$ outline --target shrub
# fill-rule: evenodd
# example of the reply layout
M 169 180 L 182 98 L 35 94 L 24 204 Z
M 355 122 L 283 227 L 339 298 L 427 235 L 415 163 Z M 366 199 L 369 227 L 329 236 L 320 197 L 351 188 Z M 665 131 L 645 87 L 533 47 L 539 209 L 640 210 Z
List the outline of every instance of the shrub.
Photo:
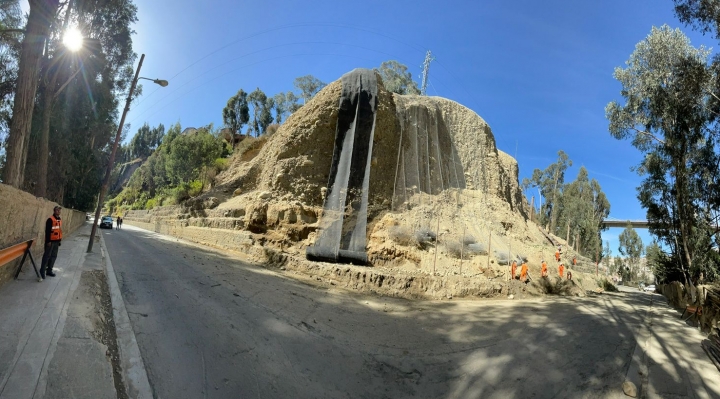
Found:
M 194 180 L 187 183 L 187 192 L 190 197 L 195 197 L 201 194 L 203 189 L 203 183 L 199 180 Z
M 179 204 L 189 198 L 188 189 L 187 184 L 183 183 L 184 184 L 181 184 L 177 187 L 171 190 L 172 192 L 172 199 L 173 197 L 175 204 Z
M 467 255 L 463 248 L 463 244 L 458 240 L 450 240 L 443 243 L 446 250 L 449 255 L 455 258 L 461 258 L 461 254 L 463 258 Z
M 393 226 L 388 229 L 388 236 L 395 242 L 401 245 L 405 245 L 406 246 L 415 244 L 415 239 L 410 229 L 404 226 Z
M 421 228 L 416 232 L 415 236 L 418 243 L 423 244 L 425 244 L 436 241 L 436 234 L 431 230 L 427 228 Z
M 615 285 L 608 280 L 607 279 L 603 279 L 603 280 L 599 282 L 599 286 L 604 290 L 610 292 L 617 292 L 618 290 Z
M 466 245 L 470 245 L 475 243 L 478 241 L 471 235 L 465 235 L 462 240 L 462 244 L 468 246 Z
M 467 251 L 472 254 L 479 254 L 486 255 L 488 252 L 487 247 L 485 244 L 481 243 L 473 243 L 467 245 Z
M 218 171 L 222 171 L 227 169 L 229 164 L 229 162 L 227 158 L 218 158 L 214 160 L 214 165 L 213 165 Z
M 144 209 L 149 210 L 153 209 L 154 207 L 158 206 L 158 200 L 157 198 L 154 198 L 147 200 L 145 204 Z

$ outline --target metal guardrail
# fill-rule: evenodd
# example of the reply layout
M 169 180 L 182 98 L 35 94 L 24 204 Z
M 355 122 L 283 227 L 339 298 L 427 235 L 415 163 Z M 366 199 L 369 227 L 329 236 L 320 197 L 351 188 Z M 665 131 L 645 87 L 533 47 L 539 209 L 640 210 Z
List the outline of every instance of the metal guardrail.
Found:
M 35 239 L 31 239 L 0 250 L 0 267 L 16 259 L 22 255 L 23 257 L 19 265 L 14 278 L 17 279 L 21 271 L 26 258 L 29 256 L 37 277 L 40 277 L 38 270 L 33 258 L 30 250 Z

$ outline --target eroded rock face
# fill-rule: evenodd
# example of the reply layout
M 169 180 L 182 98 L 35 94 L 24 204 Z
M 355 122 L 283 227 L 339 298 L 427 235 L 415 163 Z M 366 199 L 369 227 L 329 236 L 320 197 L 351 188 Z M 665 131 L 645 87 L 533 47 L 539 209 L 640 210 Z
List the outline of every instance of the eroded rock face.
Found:
M 492 131 L 483 119 L 470 109 L 445 98 L 394 94 L 386 91 L 379 76 L 375 75 L 377 86 L 374 104 L 375 118 L 367 195 L 367 218 L 368 258 L 389 265 L 404 264 L 388 260 L 395 256 L 417 265 L 426 261 L 413 247 L 391 249 L 383 243 L 389 238 L 384 229 L 395 226 L 404 226 L 410 229 L 429 228 L 440 233 L 441 239 L 447 239 L 448 234 L 460 234 L 477 222 L 478 217 L 492 218 L 490 210 L 501 212 L 504 219 L 511 215 L 514 234 L 531 239 L 526 231 L 529 210 L 518 184 L 518 166 L 513 158 L 497 149 Z M 234 159 L 228 169 L 217 177 L 215 189 L 192 201 L 196 206 L 178 212 L 172 216 L 157 216 L 177 220 L 203 218 L 199 225 L 226 226 L 260 235 L 257 240 L 264 245 L 302 253 L 304 248 L 315 243 L 319 235 L 318 226 L 323 214 L 323 205 L 332 192 L 333 155 L 344 84 L 339 80 L 328 85 L 310 101 L 287 119 L 262 147 Z M 467 211 L 465 224 L 448 224 L 462 205 L 473 198 L 479 203 L 463 205 Z M 429 220 L 437 215 L 442 215 L 442 224 Z M 426 250 L 436 244 L 430 243 L 418 250 Z M 184 220 L 185 225 L 193 225 L 192 221 Z M 463 191 L 476 194 L 462 196 Z

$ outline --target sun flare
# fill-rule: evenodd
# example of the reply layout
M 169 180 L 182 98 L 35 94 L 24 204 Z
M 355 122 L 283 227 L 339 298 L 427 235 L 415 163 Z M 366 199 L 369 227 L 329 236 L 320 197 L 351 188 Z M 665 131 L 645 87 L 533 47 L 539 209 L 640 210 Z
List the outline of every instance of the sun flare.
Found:
M 81 49 L 83 45 L 83 37 L 81 32 L 76 28 L 69 28 L 65 33 L 63 39 L 63 43 L 70 51 L 75 52 Z

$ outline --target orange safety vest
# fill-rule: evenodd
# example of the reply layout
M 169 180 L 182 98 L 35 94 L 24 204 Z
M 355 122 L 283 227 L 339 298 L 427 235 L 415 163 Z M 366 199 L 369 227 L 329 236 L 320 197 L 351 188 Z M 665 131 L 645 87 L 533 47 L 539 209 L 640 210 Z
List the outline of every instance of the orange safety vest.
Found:
M 562 263 L 559 267 L 559 274 L 562 279 L 564 272 L 564 266 Z
M 54 215 L 51 215 L 52 224 L 50 236 L 50 241 L 60 241 L 62 238 L 62 220 L 60 220 L 56 219 Z
M 541 269 L 542 276 L 547 276 L 547 264 L 544 262 L 542 262 Z
M 522 281 L 525 281 L 526 277 L 527 277 L 528 267 L 524 262 L 521 267 L 521 275 L 520 277 Z
M 515 277 L 517 265 L 515 261 L 514 260 L 511 267 L 511 271 L 512 279 L 516 278 Z

